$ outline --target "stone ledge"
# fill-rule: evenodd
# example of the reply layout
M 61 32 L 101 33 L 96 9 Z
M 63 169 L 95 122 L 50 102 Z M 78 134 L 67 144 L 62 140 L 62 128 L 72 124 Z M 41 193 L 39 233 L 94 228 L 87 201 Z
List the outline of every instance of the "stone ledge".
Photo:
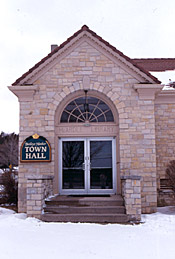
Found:
M 134 176 L 121 176 L 121 180 L 129 180 L 127 179 L 132 180 L 141 180 L 142 177 L 140 176 L 136 176 L 132 175 Z
M 159 93 L 162 90 L 163 86 L 164 85 L 156 84 L 134 84 L 133 88 L 137 91 L 140 99 L 143 100 L 155 100 L 155 95 Z
M 33 97 L 35 93 L 38 89 L 38 86 L 36 85 L 17 85 L 15 86 L 10 86 L 8 87 L 10 91 L 14 93 L 19 99 L 19 101 L 33 101 Z
M 30 180 L 53 180 L 54 177 L 53 176 L 43 175 L 31 175 L 30 177 L 29 175 L 27 179 Z
M 171 90 L 163 90 L 157 95 L 155 100 L 155 104 L 174 104 L 175 102 L 175 90 L 173 89 Z

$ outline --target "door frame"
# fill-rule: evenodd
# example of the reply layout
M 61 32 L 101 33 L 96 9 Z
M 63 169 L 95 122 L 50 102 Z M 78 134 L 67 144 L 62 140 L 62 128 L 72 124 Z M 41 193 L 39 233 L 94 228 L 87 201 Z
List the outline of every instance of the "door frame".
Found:
M 83 195 L 81 194 L 87 195 L 96 194 L 100 195 L 109 194 L 115 194 L 117 191 L 117 177 L 116 156 L 116 138 L 114 137 L 89 137 L 73 138 L 67 137 L 69 138 L 62 137 L 64 138 L 59 138 L 58 145 L 59 154 L 58 165 L 58 178 L 59 194 L 62 195 Z M 109 140 L 113 141 L 112 142 L 112 171 L 113 189 L 90 189 L 90 169 L 88 165 L 85 161 L 88 155 L 90 155 L 90 141 L 107 141 Z M 83 189 L 63 189 L 62 186 L 62 179 L 63 181 L 62 174 L 62 142 L 64 141 L 84 141 L 84 160 L 86 169 L 84 170 L 84 174 L 85 188 Z

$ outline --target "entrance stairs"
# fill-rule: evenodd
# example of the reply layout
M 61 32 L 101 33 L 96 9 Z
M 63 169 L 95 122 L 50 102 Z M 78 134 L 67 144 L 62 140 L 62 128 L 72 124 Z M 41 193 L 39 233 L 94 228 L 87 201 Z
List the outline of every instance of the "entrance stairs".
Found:
M 58 195 L 44 202 L 46 205 L 44 209 L 44 212 L 41 219 L 46 222 L 79 222 L 100 223 L 128 223 L 128 218 L 125 209 L 123 199 L 120 195 L 90 196 L 60 196 Z

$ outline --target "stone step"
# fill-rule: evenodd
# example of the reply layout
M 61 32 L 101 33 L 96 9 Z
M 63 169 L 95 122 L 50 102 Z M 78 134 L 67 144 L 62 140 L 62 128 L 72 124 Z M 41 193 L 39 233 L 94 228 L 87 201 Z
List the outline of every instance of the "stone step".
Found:
M 49 201 L 51 202 L 46 201 L 45 203 L 50 205 L 58 205 L 58 206 L 60 205 L 75 206 L 79 207 L 84 206 L 123 206 L 123 201 L 99 201 L 93 200 L 95 201 Z
M 95 199 L 102 200 L 122 200 L 122 199 L 121 195 L 56 195 L 51 198 L 51 200 L 75 200 L 80 199 L 91 200 Z
M 86 214 L 108 214 L 124 214 L 125 212 L 125 207 L 123 206 L 81 206 L 77 207 L 64 205 L 58 205 L 60 206 L 54 205 L 56 206 L 51 205 L 47 205 L 44 209 L 45 214 L 46 213 L 61 214 Z
M 126 214 L 86 214 L 43 214 L 41 219 L 46 222 L 71 222 L 75 223 L 80 222 L 85 223 L 127 223 L 129 222 L 128 218 Z
M 50 200 L 46 200 L 45 203 L 51 205 L 58 205 L 77 206 L 116 206 L 123 206 L 123 200 L 121 196 L 114 195 L 110 197 L 90 197 L 78 196 L 74 197 L 68 196 L 57 196 L 53 198 Z
M 99 196 L 95 195 L 87 196 L 79 195 L 81 196 L 61 196 L 57 195 L 57 196 L 51 198 L 45 201 L 46 205 L 44 209 L 44 213 L 42 216 L 42 221 L 53 222 L 78 222 L 101 223 L 128 223 L 128 218 L 125 213 L 125 209 L 123 200 L 121 196 L 117 195 L 107 195 Z

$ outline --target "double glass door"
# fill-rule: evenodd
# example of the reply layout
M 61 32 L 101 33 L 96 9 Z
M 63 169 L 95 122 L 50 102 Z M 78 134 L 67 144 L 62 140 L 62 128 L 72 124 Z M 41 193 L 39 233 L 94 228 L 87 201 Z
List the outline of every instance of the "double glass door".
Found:
M 116 182 L 115 153 L 115 139 L 111 138 L 84 138 L 78 139 L 62 138 L 59 142 L 59 150 L 60 156 L 59 165 L 60 163 L 59 172 L 60 176 L 59 179 L 59 183 L 60 193 L 63 194 L 111 194 L 116 192 Z

